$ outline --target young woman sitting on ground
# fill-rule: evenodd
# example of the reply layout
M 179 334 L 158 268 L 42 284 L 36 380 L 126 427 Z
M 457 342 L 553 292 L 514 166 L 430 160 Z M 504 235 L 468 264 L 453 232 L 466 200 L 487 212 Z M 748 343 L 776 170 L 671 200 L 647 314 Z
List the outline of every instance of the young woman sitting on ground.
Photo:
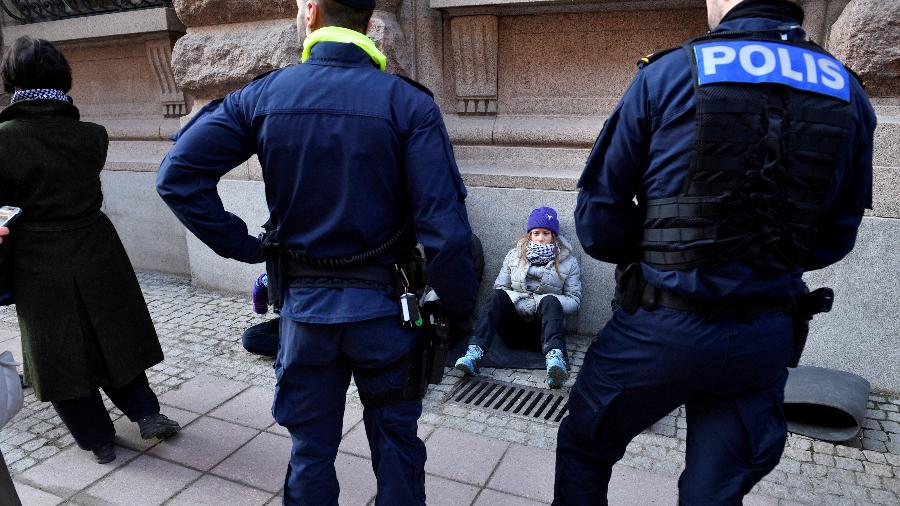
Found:
M 556 211 L 548 206 L 532 210 L 526 225 L 526 233 L 507 254 L 483 313 L 479 317 L 465 355 L 456 361 L 455 367 L 469 375 L 476 374 L 478 364 L 498 332 L 513 346 L 540 348 L 546 359 L 547 383 L 550 388 L 560 388 L 569 376 L 564 330 L 564 316 L 576 313 L 580 304 L 581 292 L 580 267 L 569 242 L 559 234 L 559 223 Z

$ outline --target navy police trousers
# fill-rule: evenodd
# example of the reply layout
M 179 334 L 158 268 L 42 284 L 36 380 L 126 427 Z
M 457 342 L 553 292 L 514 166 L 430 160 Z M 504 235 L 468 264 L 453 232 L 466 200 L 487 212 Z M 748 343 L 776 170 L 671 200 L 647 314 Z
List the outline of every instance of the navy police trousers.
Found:
M 417 422 L 422 410 L 421 400 L 395 402 L 380 406 L 367 405 L 366 395 L 379 396 L 401 388 L 404 380 L 404 369 L 389 366 L 398 362 L 413 346 L 420 337 L 420 331 L 400 326 L 397 316 L 340 324 L 308 324 L 281 317 L 280 346 L 275 365 L 276 384 L 273 412 L 274 419 L 290 432 L 294 444 L 285 480 L 284 505 L 338 505 L 339 486 L 334 465 L 341 439 L 346 394 L 352 374 L 364 406 L 363 420 L 371 451 L 372 464 L 377 480 L 377 505 L 425 505 L 424 468 L 426 457 L 425 445 L 417 436 Z
M 665 308 L 639 309 L 632 316 L 618 309 L 586 353 L 585 361 L 570 395 L 569 412 L 559 428 L 554 505 L 582 505 L 605 504 L 613 465 L 622 458 L 633 437 L 681 405 L 686 405 L 687 423 L 686 467 L 678 482 L 680 505 L 740 505 L 745 494 L 779 463 L 786 439 L 783 399 L 788 363 L 792 351 L 791 320 L 785 313 L 762 313 L 748 323 L 728 318 L 710 321 L 695 313 Z

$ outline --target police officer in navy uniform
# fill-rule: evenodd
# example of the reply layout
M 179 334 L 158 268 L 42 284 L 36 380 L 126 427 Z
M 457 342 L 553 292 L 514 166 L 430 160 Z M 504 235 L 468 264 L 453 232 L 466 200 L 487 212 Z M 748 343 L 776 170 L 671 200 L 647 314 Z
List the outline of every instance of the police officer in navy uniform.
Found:
M 408 354 L 420 339 L 419 327 L 402 326 L 393 265 L 406 257 L 417 240 L 425 249 L 428 282 L 442 298 L 444 311 L 453 316 L 469 316 L 474 306 L 476 284 L 471 252 L 471 232 L 464 203 L 466 193 L 438 107 L 425 87 L 385 72 L 386 58 L 364 34 L 374 7 L 374 0 L 309 0 L 299 6 L 298 27 L 308 29 L 300 64 L 275 71 L 208 105 L 178 134 L 176 143 L 162 163 L 157 180 L 158 192 L 186 227 L 219 255 L 252 264 L 261 261 L 263 248 L 241 219 L 225 211 L 215 188 L 221 176 L 256 153 L 259 158 L 273 227 L 265 242 L 290 255 L 283 274 L 280 347 L 275 364 L 276 383 L 273 416 L 292 433 L 293 447 L 285 482 L 285 505 L 336 505 L 340 489 L 333 465 L 341 438 L 346 393 L 352 376 L 364 407 L 364 421 L 377 482 L 377 504 L 402 505 L 425 504 L 424 478 L 425 446 L 417 436 L 417 422 L 422 410 L 421 398 L 404 395 Z M 403 222 L 409 222 L 415 238 L 406 237 Z M 324 260 L 334 261 L 330 272 L 320 269 Z M 345 259 L 366 258 L 362 265 Z
M 787 0 L 707 0 L 711 32 L 669 52 L 648 58 L 600 133 L 580 181 L 575 217 L 578 236 L 590 256 L 617 266 L 617 309 L 588 352 L 570 396 L 569 413 L 559 429 L 554 505 L 605 504 L 612 468 L 636 435 L 684 403 L 687 416 L 686 467 L 679 480 L 680 504 L 739 505 L 751 488 L 778 464 L 787 436 L 782 402 L 788 367 L 796 351 L 793 336 L 795 306 L 807 290 L 800 275 L 837 262 L 852 250 L 864 210 L 871 205 L 874 114 L 860 82 L 826 51 L 804 39 L 802 8 Z

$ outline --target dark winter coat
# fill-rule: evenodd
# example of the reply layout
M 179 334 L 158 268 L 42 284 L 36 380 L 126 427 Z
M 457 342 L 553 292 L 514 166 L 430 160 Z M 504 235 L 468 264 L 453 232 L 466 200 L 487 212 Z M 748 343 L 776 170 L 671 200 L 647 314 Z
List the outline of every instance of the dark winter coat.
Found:
M 84 397 L 95 387 L 121 387 L 163 359 L 162 351 L 130 261 L 110 220 L 100 210 L 102 199 L 100 178 L 109 142 L 103 126 L 79 121 L 79 110 L 66 102 L 51 100 L 19 101 L 0 112 L 0 204 L 22 207 L 22 215 L 10 228 L 11 232 L 2 245 L 1 268 L 10 272 L 21 332 L 26 380 L 42 402 Z

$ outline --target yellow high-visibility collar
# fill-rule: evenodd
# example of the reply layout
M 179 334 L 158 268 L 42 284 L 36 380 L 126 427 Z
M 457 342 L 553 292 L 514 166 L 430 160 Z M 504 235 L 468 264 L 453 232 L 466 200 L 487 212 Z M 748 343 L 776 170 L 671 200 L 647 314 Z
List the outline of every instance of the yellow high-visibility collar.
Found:
M 340 27 L 328 26 L 316 30 L 309 34 L 304 41 L 301 62 L 306 62 L 310 55 L 310 51 L 314 45 L 320 42 L 328 42 L 351 43 L 359 47 L 368 54 L 371 59 L 377 64 L 383 72 L 387 66 L 387 57 L 379 50 L 371 39 L 362 33 L 352 30 Z

